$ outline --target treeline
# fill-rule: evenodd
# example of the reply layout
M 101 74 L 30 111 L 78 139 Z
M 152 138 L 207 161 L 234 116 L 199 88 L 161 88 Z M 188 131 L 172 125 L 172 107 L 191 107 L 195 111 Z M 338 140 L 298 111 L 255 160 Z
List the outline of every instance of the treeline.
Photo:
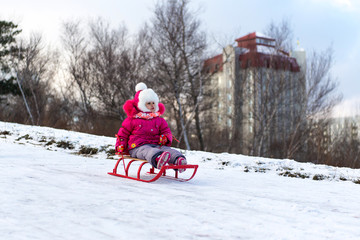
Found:
M 100 18 L 89 22 L 81 21 L 68 21 L 63 23 L 61 35 L 62 49 L 57 51 L 47 48 L 40 35 L 33 35 L 26 39 L 21 38 L 18 26 L 10 22 L 2 21 L 1 34 L 6 41 L 1 42 L 2 48 L 7 50 L 1 55 L 1 109 L 0 118 L 5 121 L 10 121 L 28 124 L 42 125 L 103 135 L 114 136 L 125 117 L 122 106 L 127 99 L 133 98 L 136 83 L 144 82 L 156 91 L 167 108 L 166 116 L 169 120 L 175 136 L 179 139 L 181 148 L 205 148 L 200 124 L 201 106 L 200 102 L 203 97 L 202 86 L 205 77 L 201 75 L 201 67 L 206 54 L 207 44 L 206 35 L 200 28 L 200 22 L 189 8 L 189 0 L 161 2 L 155 5 L 153 18 L 134 35 L 130 35 L 125 25 L 112 28 L 108 22 Z
M 100 18 L 90 22 L 78 21 L 68 21 L 63 23 L 61 37 L 62 50 L 54 50 L 46 46 L 40 35 L 32 35 L 27 39 L 20 38 L 21 31 L 15 23 L 0 20 L 0 120 L 53 127 L 109 136 L 114 136 L 126 116 L 122 109 L 123 103 L 134 96 L 135 85 L 140 82 L 144 82 L 156 91 L 167 109 L 166 116 L 175 137 L 180 141 L 173 144 L 178 147 L 218 152 L 224 151 L 240 153 L 235 144 L 243 144 L 227 134 L 231 129 L 225 133 L 219 131 L 213 117 L 208 116 L 216 99 L 212 97 L 216 86 L 211 81 L 211 73 L 207 74 L 202 71 L 204 60 L 211 56 L 208 36 L 202 29 L 198 14 L 189 8 L 189 0 L 169 0 L 158 2 L 154 7 L 152 18 L 135 34 L 131 35 L 124 24 L 113 29 L 107 21 Z M 304 114 L 294 126 L 298 129 L 289 136 L 284 136 L 282 143 L 274 142 L 266 147 L 262 147 L 263 139 L 269 137 L 270 131 L 257 129 L 254 141 L 252 155 L 268 157 L 291 158 L 301 161 L 308 161 L 341 166 L 360 167 L 358 159 L 359 143 L 348 140 L 345 133 L 324 150 L 319 147 L 325 145 L 315 142 L 325 140 L 323 132 L 328 128 L 328 117 L 323 116 L 321 122 L 317 121 L 317 128 L 302 128 L 302 124 L 310 119 L 319 109 L 328 111 L 329 105 L 333 105 L 335 99 L 332 94 L 336 88 L 329 76 L 332 61 L 331 54 L 324 59 L 317 55 L 307 70 L 318 88 L 308 90 L 306 97 L 308 102 L 304 103 Z M 289 50 L 291 30 L 287 24 L 282 23 L 277 26 L 273 24 L 269 25 L 266 33 L 275 38 L 279 46 Z M 318 108 L 322 103 L 325 108 Z M 263 106 L 270 105 L 264 101 Z

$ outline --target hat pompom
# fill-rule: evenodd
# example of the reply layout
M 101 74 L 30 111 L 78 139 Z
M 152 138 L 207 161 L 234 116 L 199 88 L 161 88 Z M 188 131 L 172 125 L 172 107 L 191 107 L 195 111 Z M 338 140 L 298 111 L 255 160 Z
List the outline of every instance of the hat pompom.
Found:
M 135 88 L 135 92 L 141 91 L 147 89 L 147 87 L 145 83 L 141 82 L 137 84 Z

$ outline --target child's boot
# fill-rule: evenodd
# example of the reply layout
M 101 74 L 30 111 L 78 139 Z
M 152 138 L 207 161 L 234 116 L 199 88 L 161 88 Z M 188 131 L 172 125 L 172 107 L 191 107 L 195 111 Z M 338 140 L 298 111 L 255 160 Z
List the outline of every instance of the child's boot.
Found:
M 175 163 L 175 165 L 187 165 L 187 161 L 184 157 L 181 157 L 177 158 L 177 159 Z M 185 168 L 181 168 L 177 170 L 180 172 L 178 173 L 181 173 L 187 170 Z
M 171 154 L 168 152 L 164 152 L 156 158 L 157 166 L 158 170 L 159 169 L 167 163 L 168 163 L 168 162 L 170 159 Z

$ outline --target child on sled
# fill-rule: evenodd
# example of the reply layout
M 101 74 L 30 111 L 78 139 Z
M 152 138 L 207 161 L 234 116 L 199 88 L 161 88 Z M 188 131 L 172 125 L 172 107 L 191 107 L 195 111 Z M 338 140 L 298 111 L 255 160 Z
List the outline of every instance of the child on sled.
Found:
M 136 93 L 134 99 L 128 100 L 124 104 L 123 108 L 127 116 L 117 134 L 116 148 L 116 152 L 123 154 L 128 152 L 132 158 L 146 159 L 151 165 L 159 169 L 165 164 L 180 165 L 186 165 L 187 163 L 185 156 L 178 151 L 170 147 L 172 142 L 172 135 L 167 123 L 161 116 L 165 111 L 165 106 L 160 102 L 157 94 L 152 89 L 148 89 L 144 83 L 137 84 L 135 89 Z M 185 171 L 185 169 L 179 169 L 179 173 Z

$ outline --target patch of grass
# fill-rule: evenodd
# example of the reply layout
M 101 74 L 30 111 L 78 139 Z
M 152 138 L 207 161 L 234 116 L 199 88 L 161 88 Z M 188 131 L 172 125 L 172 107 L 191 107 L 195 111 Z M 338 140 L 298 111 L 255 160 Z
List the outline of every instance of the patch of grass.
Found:
M 294 173 L 289 171 L 284 171 L 286 172 L 280 173 L 277 175 L 288 177 L 299 178 L 306 179 L 304 178 L 309 178 L 309 176 L 308 175 L 297 172 Z
M 8 131 L 0 131 L 0 135 L 10 135 L 12 134 Z
M 226 166 L 227 166 L 231 163 L 228 161 L 223 161 L 222 160 L 221 165 Z
M 257 168 L 256 167 L 255 172 L 266 173 L 266 171 L 270 170 L 271 169 L 263 168 Z
M 33 138 L 28 135 L 30 134 L 25 134 L 27 135 L 22 136 L 15 140 L 18 141 L 22 139 L 28 140 L 32 140 Z
M 47 141 L 46 137 L 44 136 L 43 135 L 39 141 L 39 142 L 43 142 L 42 143 Z
M 278 171 L 284 171 L 284 170 L 288 171 L 292 171 L 293 169 L 294 168 L 286 167 L 279 167 L 275 170 Z
M 74 149 L 74 147 L 72 143 L 68 141 L 60 141 L 55 143 L 57 144 L 56 146 L 61 148 L 68 149 Z
M 358 179 L 356 180 L 352 181 L 356 184 L 360 184 L 360 179 Z
M 115 155 L 115 149 L 110 149 L 106 151 L 108 157 L 111 156 Z
M 327 179 L 325 178 L 327 177 L 321 174 L 317 174 L 313 176 L 313 180 L 317 180 L 316 181 Z
M 213 158 L 206 157 L 202 157 L 202 162 L 211 161 L 212 159 Z
M 106 146 L 101 146 L 99 150 L 99 152 L 106 152 L 108 148 L 112 147 L 114 145 L 104 145 Z
M 294 168 L 287 167 L 283 167 L 284 170 L 292 171 L 293 169 Z
M 97 154 L 99 150 L 98 149 L 98 148 L 87 147 L 85 146 L 81 146 L 79 152 L 77 153 L 87 155 L 92 155 Z
M 346 181 L 348 180 L 344 177 L 342 175 L 339 179 L 342 181 Z
M 47 146 L 51 145 L 57 142 L 53 139 L 49 141 L 44 145 Z

